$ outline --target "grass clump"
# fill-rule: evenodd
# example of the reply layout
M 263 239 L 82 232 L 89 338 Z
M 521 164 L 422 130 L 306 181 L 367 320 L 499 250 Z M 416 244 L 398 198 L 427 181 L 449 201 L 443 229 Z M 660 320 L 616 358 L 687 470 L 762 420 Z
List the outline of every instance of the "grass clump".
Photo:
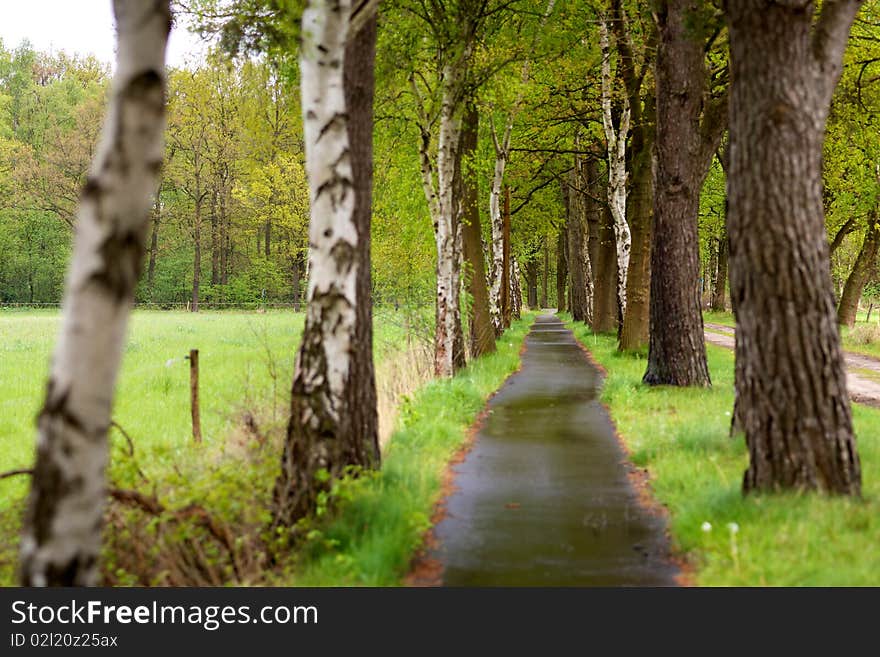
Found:
M 854 418 L 863 473 L 863 499 L 851 499 L 799 493 L 741 495 L 741 484 L 748 458 L 743 437 L 728 437 L 733 403 L 733 351 L 710 345 L 706 346 L 713 385 L 712 389 L 682 389 L 665 386 L 652 387 L 641 384 L 647 361 L 618 354 L 615 336 L 595 335 L 582 324 L 570 325 L 578 338 L 608 371 L 602 397 L 636 465 L 649 469 L 654 496 L 668 509 L 674 546 L 694 566 L 696 583 L 701 585 L 770 586 L 875 586 L 880 584 L 880 444 L 880 411 L 854 404 Z

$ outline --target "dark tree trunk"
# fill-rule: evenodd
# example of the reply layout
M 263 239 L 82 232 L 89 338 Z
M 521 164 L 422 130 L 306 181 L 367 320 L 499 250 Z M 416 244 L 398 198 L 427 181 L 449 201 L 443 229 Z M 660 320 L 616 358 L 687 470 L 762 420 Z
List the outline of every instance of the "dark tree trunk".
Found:
M 472 300 L 470 322 L 470 351 L 474 358 L 496 351 L 495 332 L 490 313 L 489 296 L 481 237 L 482 233 L 480 224 L 478 183 L 473 158 L 477 147 L 479 114 L 474 103 L 467 103 L 463 117 L 458 152 L 461 190 L 463 256 L 469 264 L 470 274 L 468 284 Z
M 195 203 L 195 217 L 193 239 L 194 243 L 193 262 L 193 274 L 192 285 L 191 308 L 191 312 L 198 312 L 199 308 L 201 267 L 201 214 L 202 200 L 198 193 L 197 187 L 197 195 Z
M 225 286 L 228 282 L 229 257 L 230 249 L 229 222 L 227 214 L 226 191 L 224 191 L 220 198 L 220 225 L 221 229 L 220 244 L 221 248 L 220 259 L 220 284 Z
M 264 255 L 267 259 L 270 258 L 271 252 L 271 221 L 267 220 L 265 224 L 264 235 Z
M 564 225 L 558 232 L 556 250 L 556 303 L 558 312 L 564 312 L 567 310 L 566 299 L 566 284 L 568 276 L 567 262 L 565 253 L 566 249 L 567 236 Z
M 652 106 L 653 100 L 649 99 L 646 109 L 642 116 L 645 122 L 633 129 L 631 143 L 632 158 L 629 166 L 632 185 L 627 201 L 627 218 L 630 224 L 631 236 L 631 252 L 627 277 L 626 309 L 620 333 L 619 350 L 624 351 L 639 351 L 648 346 L 650 317 L 649 301 L 650 297 L 651 255 L 653 197 L 653 159 L 654 119 Z
M 710 386 L 710 378 L 706 357 L 701 303 L 698 219 L 701 187 L 720 139 L 721 129 L 706 124 L 711 119 L 703 114 L 707 83 L 703 45 L 687 28 L 692 0 L 668 0 L 658 5 L 659 41 L 655 71 L 657 112 L 651 270 L 649 356 L 644 382 L 651 385 Z
M 849 28 L 859 5 L 858 1 L 823 2 L 822 16 L 814 26 L 814 3 L 776 3 L 770 0 L 744 0 L 726 3 L 731 55 L 730 151 L 727 219 L 731 297 L 737 322 L 734 426 L 744 431 L 750 459 L 743 483 L 744 490 L 815 489 L 836 493 L 859 495 L 861 478 L 834 304 L 822 198 L 822 154 L 825 124 L 833 90 L 838 79 Z
M 311 391 L 299 372 L 294 380 L 291 402 L 291 415 L 284 450 L 281 473 L 274 487 L 275 524 L 291 526 L 314 511 L 318 496 L 328 490 L 332 482 L 345 474 L 350 467 L 374 468 L 379 465 L 377 405 L 373 358 L 370 255 L 370 232 L 373 164 L 372 145 L 375 43 L 376 39 L 376 18 L 375 13 L 356 34 L 349 36 L 344 55 L 344 86 L 354 199 L 353 219 L 357 232 L 357 244 L 352 253 L 353 261 L 357 265 L 355 323 L 354 334 L 349 336 L 351 359 L 341 398 L 342 408 L 326 408 L 326 398 Z M 309 333 L 310 328 L 307 320 L 297 370 L 302 371 L 304 358 L 319 358 L 323 352 L 319 345 L 309 346 L 322 336 L 317 332 Z
M 543 257 L 542 280 L 542 285 L 540 303 L 541 308 L 548 308 L 548 295 L 549 273 L 550 260 L 549 255 L 549 246 L 547 237 L 545 235 L 542 245 Z
M 712 311 L 726 311 L 726 288 L 728 277 L 728 239 L 725 231 L 721 238 L 718 239 L 717 254 L 717 266 L 713 288 L 713 294 L 711 304 Z
M 153 301 L 153 288 L 158 252 L 158 238 L 161 219 L 161 206 L 157 193 L 157 197 L 154 202 L 149 253 L 147 280 L 150 300 Z
M 587 284 L 587 274 L 585 270 L 586 246 L 585 242 L 586 228 L 584 220 L 583 205 L 581 186 L 583 182 L 575 172 L 579 169 L 575 166 L 570 183 L 567 187 L 565 195 L 566 227 L 566 233 L 568 238 L 567 253 L 570 287 L 570 302 L 569 309 L 575 321 L 588 321 Z
M 292 259 L 291 268 L 291 273 L 292 301 L 295 311 L 300 311 L 302 300 L 301 287 L 303 268 L 302 258 L 297 250 Z
M 851 328 L 855 325 L 859 301 L 863 290 L 868 281 L 875 264 L 880 240 L 880 230 L 878 230 L 876 218 L 870 217 L 864 241 L 851 272 L 846 281 L 838 308 L 838 323 Z
M 536 308 L 538 304 L 538 282 L 539 268 L 537 260 L 533 260 L 528 262 L 525 268 L 527 287 L 527 302 L 530 308 Z
M 211 208 L 211 282 L 212 286 L 218 285 L 220 281 L 220 262 L 221 240 L 221 229 L 218 202 L 218 195 L 216 189 L 212 193 L 210 210 Z
M 613 218 L 610 208 L 605 205 L 600 216 L 601 220 L 598 227 L 598 242 L 596 252 L 596 262 L 593 268 L 594 284 L 593 330 L 599 333 L 617 333 L 619 317 L 617 297 L 618 263 Z

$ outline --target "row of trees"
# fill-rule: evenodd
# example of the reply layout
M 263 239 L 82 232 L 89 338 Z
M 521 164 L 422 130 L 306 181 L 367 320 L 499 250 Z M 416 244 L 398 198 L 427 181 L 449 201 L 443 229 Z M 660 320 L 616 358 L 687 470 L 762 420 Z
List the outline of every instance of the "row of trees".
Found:
M 293 385 L 291 416 L 274 497 L 274 526 L 293 530 L 339 475 L 379 465 L 372 357 L 372 303 L 386 289 L 435 299 L 434 367 L 438 375 L 451 376 L 472 356 L 487 353 L 519 308 L 521 283 L 531 304 L 554 301 L 597 330 L 617 330 L 622 352 L 648 347 L 647 384 L 709 385 L 701 313 L 700 207 L 702 186 L 716 159 L 727 173 L 726 252 L 737 328 L 735 429 L 744 432 L 751 456 L 744 490 L 794 487 L 858 494 L 860 478 L 838 337 L 827 243 L 821 166 L 824 129 L 858 1 L 837 0 L 806 7 L 756 0 L 725 6 L 670 0 L 647 7 L 636 0 L 578 7 L 526 1 L 460 0 L 449 3 L 396 1 L 383 5 L 381 26 L 372 0 L 311 0 L 301 16 L 275 0 L 200 0 L 187 5 L 205 32 L 218 33 L 239 67 L 211 64 L 169 89 L 166 169 L 156 203 L 165 78 L 161 58 L 170 18 L 168 4 L 115 0 L 121 47 L 103 136 L 80 200 L 65 317 L 41 420 L 38 454 L 23 550 L 25 583 L 94 583 L 109 411 L 128 310 L 137 293 L 140 254 L 151 250 L 153 230 L 164 225 L 167 198 L 185 204 L 193 260 L 191 292 L 199 296 L 202 236 L 210 233 L 212 285 L 224 286 L 242 240 L 236 206 L 254 218 L 248 243 L 277 244 L 279 226 L 296 242 L 296 217 L 309 208 L 307 314 Z M 240 63 L 255 48 L 272 64 Z M 302 126 L 295 122 L 292 100 L 301 105 Z M 308 204 L 296 193 L 307 180 Z M 716 290 L 724 277 L 718 256 Z M 211 107 L 193 101 L 204 92 Z
M 198 69 L 170 71 L 168 87 L 169 101 L 165 164 L 159 192 L 153 206 L 147 247 L 148 265 L 135 293 L 138 302 L 187 303 L 197 310 L 200 302 L 300 301 L 306 271 L 308 195 L 302 158 L 301 123 L 297 93 L 273 65 L 252 58 L 235 67 L 216 54 Z M 85 184 L 110 86 L 109 71 L 95 60 L 34 52 L 26 43 L 13 51 L 0 48 L 0 86 L 3 160 L 7 165 L 0 174 L 5 201 L 0 209 L 0 303 L 56 303 L 60 300 L 80 188 Z

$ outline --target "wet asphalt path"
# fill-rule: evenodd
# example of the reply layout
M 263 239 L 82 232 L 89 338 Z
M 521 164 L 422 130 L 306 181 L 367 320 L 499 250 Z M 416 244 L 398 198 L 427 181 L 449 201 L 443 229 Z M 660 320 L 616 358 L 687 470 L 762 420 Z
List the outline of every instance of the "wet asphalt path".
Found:
M 443 584 L 449 586 L 654 586 L 675 585 L 676 567 L 669 562 L 664 520 L 641 507 L 627 477 L 624 455 L 616 440 L 609 417 L 598 401 L 603 376 L 587 359 L 570 331 L 553 315 L 539 317 L 527 337 L 521 370 L 511 377 L 489 404 L 490 413 L 465 460 L 454 468 L 456 490 L 446 499 L 447 514 L 435 527 L 436 546 L 430 555 L 443 565 Z

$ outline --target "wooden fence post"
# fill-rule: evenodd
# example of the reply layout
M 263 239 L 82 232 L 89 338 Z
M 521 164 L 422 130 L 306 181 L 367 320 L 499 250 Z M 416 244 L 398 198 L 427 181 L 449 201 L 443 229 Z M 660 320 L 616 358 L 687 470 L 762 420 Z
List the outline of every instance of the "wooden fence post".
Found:
M 200 421 L 199 394 L 199 352 L 196 348 L 189 351 L 190 371 L 190 382 L 191 404 L 192 426 L 193 441 L 199 444 L 202 440 Z

